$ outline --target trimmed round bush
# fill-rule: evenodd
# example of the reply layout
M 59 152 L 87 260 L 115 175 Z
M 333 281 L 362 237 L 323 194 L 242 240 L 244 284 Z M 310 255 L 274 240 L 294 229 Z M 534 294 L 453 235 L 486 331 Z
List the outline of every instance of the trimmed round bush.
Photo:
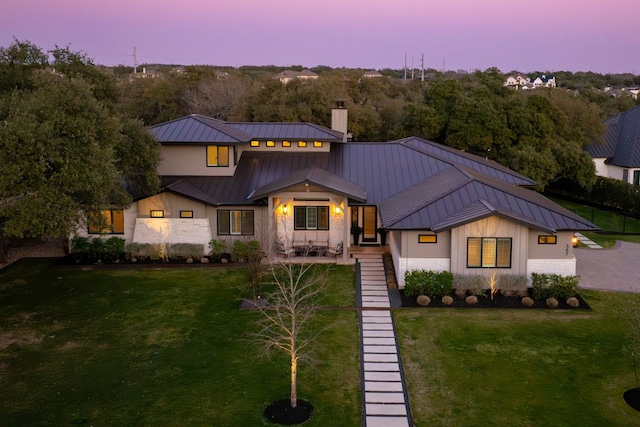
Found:
M 473 295 L 472 295 L 465 297 L 465 303 L 470 305 L 474 305 L 478 303 L 478 300 L 477 296 Z
M 424 295 L 419 295 L 417 298 L 417 303 L 422 306 L 426 306 L 430 304 L 431 300 L 428 296 Z
M 521 301 L 522 304 L 527 307 L 531 307 L 534 305 L 534 301 L 532 298 L 528 297 L 523 297 Z
M 450 306 L 453 302 L 454 301 L 452 297 L 448 295 L 446 295 L 442 297 L 442 303 L 447 306 Z
M 574 297 L 570 297 L 572 298 L 568 298 L 566 302 L 570 307 L 575 308 L 579 307 L 580 304 L 578 299 Z
M 550 308 L 557 308 L 558 304 L 558 300 L 552 297 L 546 299 L 546 305 Z

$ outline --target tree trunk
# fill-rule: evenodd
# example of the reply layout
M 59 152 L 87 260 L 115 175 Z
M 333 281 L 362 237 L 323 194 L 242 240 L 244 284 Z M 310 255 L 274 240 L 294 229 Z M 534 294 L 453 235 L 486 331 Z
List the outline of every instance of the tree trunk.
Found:
M 291 361 L 291 394 L 290 398 L 291 402 L 291 407 L 296 409 L 297 405 L 297 358 L 292 356 Z
M 5 263 L 9 260 L 7 260 L 7 256 L 4 239 L 4 227 L 0 227 L 0 263 Z

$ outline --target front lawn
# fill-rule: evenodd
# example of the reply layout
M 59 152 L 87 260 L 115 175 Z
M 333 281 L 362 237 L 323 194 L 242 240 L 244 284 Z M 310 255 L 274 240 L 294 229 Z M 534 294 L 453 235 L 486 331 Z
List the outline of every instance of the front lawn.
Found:
M 453 426 L 504 426 L 619 426 L 640 425 L 640 413 L 627 406 L 622 397 L 625 390 L 636 386 L 631 355 L 632 346 L 629 340 L 629 324 L 620 315 L 620 310 L 640 307 L 640 295 L 633 294 L 580 291 L 594 310 L 588 312 L 537 310 L 401 309 L 394 312 L 414 421 L 416 425 Z
M 273 401 L 289 396 L 289 362 L 283 357 L 272 360 L 256 358 L 258 350 L 247 338 L 257 316 L 255 312 L 238 310 L 240 297 L 246 296 L 247 273 L 244 269 L 198 268 L 135 271 L 131 270 L 58 270 L 42 260 L 23 260 L 0 272 L 0 421 L 7 426 L 44 425 L 188 425 L 253 426 L 268 425 L 261 412 Z M 359 425 L 361 416 L 357 313 L 351 310 L 322 310 L 313 324 L 318 328 L 331 327 L 320 335 L 315 367 L 302 366 L 299 375 L 299 398 L 314 403 L 315 411 L 307 426 Z M 353 267 L 332 266 L 328 305 L 355 306 Z

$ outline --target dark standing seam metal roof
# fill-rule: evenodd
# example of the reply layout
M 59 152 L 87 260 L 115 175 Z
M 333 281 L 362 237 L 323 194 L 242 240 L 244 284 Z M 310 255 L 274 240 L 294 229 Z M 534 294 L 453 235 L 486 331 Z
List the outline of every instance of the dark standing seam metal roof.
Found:
M 150 130 L 157 140 L 164 144 L 192 143 L 198 143 L 237 144 L 250 141 L 252 137 L 248 134 L 241 131 L 221 121 L 207 117 L 194 114 L 168 122 L 152 126 Z
M 280 123 L 258 122 L 227 122 L 226 124 L 247 134 L 251 134 L 254 139 L 275 140 L 289 140 L 293 141 L 302 140 L 314 140 L 325 141 L 342 142 L 343 138 L 342 132 L 331 130 L 324 127 L 309 123 Z
M 593 144 L 585 148 L 593 158 L 604 158 L 609 159 L 607 163 L 622 167 L 635 168 L 640 167 L 640 105 L 630 110 L 617 114 L 608 119 L 604 122 L 607 126 L 607 131 L 603 137 L 602 144 Z
M 240 159 L 233 177 L 162 177 L 164 189 L 214 206 L 229 205 L 255 205 L 272 193 L 306 182 L 351 197 L 351 204 L 363 203 L 379 206 L 383 226 L 392 229 L 428 229 L 442 231 L 492 215 L 497 215 L 546 231 L 569 230 L 597 230 L 597 227 L 535 192 L 519 186 L 529 186 L 536 183 L 504 167 L 467 153 L 457 153 L 452 149 L 424 140 L 411 138 L 387 143 L 358 143 L 332 144 L 331 152 L 268 152 L 244 151 Z

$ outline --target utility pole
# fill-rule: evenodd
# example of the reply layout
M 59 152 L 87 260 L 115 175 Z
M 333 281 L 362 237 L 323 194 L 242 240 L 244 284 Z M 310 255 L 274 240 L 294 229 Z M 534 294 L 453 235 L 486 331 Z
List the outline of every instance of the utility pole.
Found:
M 407 78 L 407 54 L 405 53 L 404 70 L 404 80 L 408 79 Z
M 414 57 L 412 54 L 412 62 L 411 77 L 412 81 L 414 78 L 414 73 L 415 69 L 414 64 Z
M 424 82 L 424 54 L 422 54 L 421 57 L 421 81 Z
M 137 74 L 137 57 L 136 48 L 134 45 L 133 50 L 133 54 L 134 70 L 134 74 Z

